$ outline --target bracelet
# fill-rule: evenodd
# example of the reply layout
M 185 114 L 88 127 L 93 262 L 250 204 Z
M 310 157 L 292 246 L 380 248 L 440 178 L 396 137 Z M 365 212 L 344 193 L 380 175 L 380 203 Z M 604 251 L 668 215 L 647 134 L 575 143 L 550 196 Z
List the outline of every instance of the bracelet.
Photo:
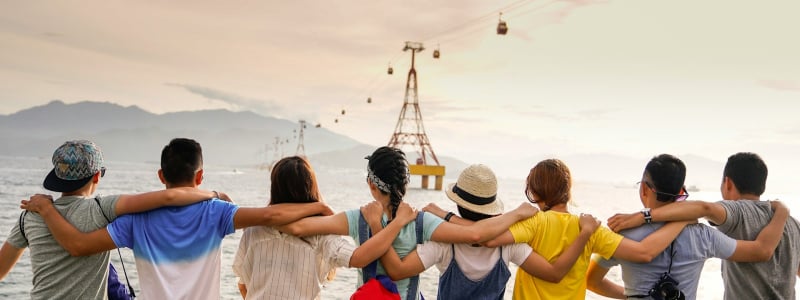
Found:
M 217 191 L 213 190 L 212 192 L 214 193 L 214 198 L 221 199 L 219 193 Z
M 450 220 L 454 215 L 454 213 L 452 212 L 448 212 L 443 219 L 447 222 L 451 221 Z

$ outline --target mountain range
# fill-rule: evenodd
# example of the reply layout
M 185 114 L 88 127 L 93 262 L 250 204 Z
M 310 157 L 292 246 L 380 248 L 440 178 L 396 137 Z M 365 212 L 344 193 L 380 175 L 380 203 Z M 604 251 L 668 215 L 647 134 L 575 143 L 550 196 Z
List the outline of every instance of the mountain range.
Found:
M 293 121 L 261 115 L 249 111 L 207 110 L 155 114 L 134 106 L 125 106 L 104 102 L 83 102 L 68 104 L 56 100 L 44 105 L 33 107 L 8 115 L 0 115 L 0 139 L 6 142 L 0 144 L 0 155 L 13 156 L 50 157 L 54 149 L 66 140 L 89 139 L 101 146 L 107 161 L 158 162 L 162 148 L 174 137 L 188 137 L 196 140 L 203 146 L 205 164 L 238 167 L 257 167 L 274 160 L 282 155 L 294 155 L 297 147 L 296 132 L 300 125 Z M 588 153 L 564 156 L 539 154 L 529 157 L 522 157 L 491 165 L 499 177 L 523 179 L 538 160 L 553 157 L 561 158 L 570 166 L 574 180 L 602 182 L 618 185 L 631 185 L 638 180 L 649 157 L 636 158 L 602 153 Z M 364 169 L 364 158 L 379 145 L 367 145 L 344 135 L 308 124 L 304 132 L 304 146 L 306 154 L 313 165 Z M 723 163 L 694 155 L 679 155 L 688 166 L 687 185 L 697 185 L 705 189 L 718 187 Z M 447 167 L 447 176 L 453 180 L 468 165 L 460 159 L 439 154 L 440 162 Z M 409 161 L 417 157 L 409 152 Z M 282 142 L 275 148 L 276 137 Z

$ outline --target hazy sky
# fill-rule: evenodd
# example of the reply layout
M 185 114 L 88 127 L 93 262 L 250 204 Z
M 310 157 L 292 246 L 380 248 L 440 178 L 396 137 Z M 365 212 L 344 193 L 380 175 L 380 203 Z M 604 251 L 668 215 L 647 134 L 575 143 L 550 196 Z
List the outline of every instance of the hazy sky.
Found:
M 294 120 L 302 118 L 376 146 L 388 142 L 401 106 L 410 55 L 401 51 L 405 40 L 424 41 L 427 48 L 417 59 L 421 107 L 429 137 L 437 154 L 457 157 L 467 162 L 503 163 L 511 158 L 558 156 L 580 153 L 608 153 L 647 159 L 656 153 L 694 154 L 722 161 L 735 151 L 759 151 L 778 175 L 796 177 L 800 162 L 794 154 L 800 151 L 800 41 L 800 1 L 645 0 L 505 1 L 348 1 L 0 1 L 0 114 L 8 114 L 58 98 L 68 103 L 86 100 L 135 105 L 152 112 L 221 108 L 252 111 Z M 497 10 L 503 8 L 510 28 L 508 36 L 496 36 Z M 439 43 L 441 59 L 435 60 L 430 56 Z M 390 61 L 396 71 L 392 77 L 384 73 Z

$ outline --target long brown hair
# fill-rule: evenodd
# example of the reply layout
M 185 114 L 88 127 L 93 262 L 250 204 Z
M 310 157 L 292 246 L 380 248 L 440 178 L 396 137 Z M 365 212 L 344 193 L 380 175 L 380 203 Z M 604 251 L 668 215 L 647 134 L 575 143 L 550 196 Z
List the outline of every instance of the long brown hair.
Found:
M 307 203 L 318 202 L 322 200 L 318 187 L 315 174 L 308 161 L 301 157 L 297 156 L 291 156 L 279 160 L 274 166 L 271 173 L 270 204 L 291 203 Z
M 571 174 L 569 169 L 563 161 L 556 159 L 548 159 L 540 162 L 530 170 L 527 180 L 527 188 L 538 197 L 540 201 L 545 203 L 544 210 L 548 210 L 553 207 L 559 204 L 565 204 L 569 202 L 571 198 Z

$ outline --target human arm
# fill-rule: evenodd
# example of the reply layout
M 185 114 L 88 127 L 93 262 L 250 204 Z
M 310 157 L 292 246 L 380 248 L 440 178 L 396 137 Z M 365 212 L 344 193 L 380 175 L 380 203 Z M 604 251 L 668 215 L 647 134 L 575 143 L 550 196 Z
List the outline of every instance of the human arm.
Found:
M 600 226 L 600 222 L 595 219 L 592 215 L 586 214 L 582 214 L 579 221 L 580 227 L 580 232 L 578 236 L 564 252 L 560 255 L 556 261 L 552 264 L 536 252 L 532 252 L 520 267 L 526 272 L 534 276 L 549 282 L 557 283 L 561 281 L 572 268 L 578 258 L 583 252 L 586 244 L 596 229 Z
M 727 212 L 721 204 L 717 203 L 701 201 L 683 201 L 676 202 L 651 210 L 651 222 L 686 221 L 695 220 L 699 218 L 705 218 L 715 224 L 720 224 L 724 223 L 727 217 Z M 608 227 L 616 232 L 626 229 L 637 227 L 645 224 L 645 220 L 644 215 L 640 212 L 626 214 L 616 214 L 608 219 Z
M 317 216 L 304 218 L 282 226 L 276 227 L 282 232 L 301 237 L 324 234 L 349 235 L 348 219 L 344 211 L 331 216 Z
M 775 211 L 771 220 L 768 225 L 763 228 L 754 241 L 749 241 L 737 240 L 735 252 L 726 260 L 740 262 L 761 262 L 769 260 L 772 256 L 783 235 L 782 234 L 786 221 L 789 215 L 788 209 L 781 203 L 777 201 L 770 201 Z
M 17 262 L 23 253 L 26 248 L 17 248 L 6 241 L 0 249 L 0 280 L 1 282 L 10 271 Z
M 362 268 L 377 259 L 391 248 L 392 243 L 404 226 L 415 219 L 417 212 L 406 203 L 402 202 L 398 207 L 395 218 L 384 228 L 375 234 L 353 251 L 350 261 L 350 267 Z M 376 211 L 379 217 L 384 213 L 381 204 L 376 201 L 372 205 L 377 205 L 378 209 L 372 212 L 374 215 Z
M 324 202 L 315 202 L 313 203 L 285 203 L 270 205 L 266 207 L 250 208 L 240 207 L 236 212 L 234 216 L 234 228 L 238 229 L 246 227 L 257 226 L 278 226 L 288 224 L 309 216 L 320 215 L 320 214 L 328 216 L 333 214 L 332 210 Z
M 242 299 L 246 299 L 247 292 L 247 288 L 245 284 L 241 283 L 238 283 L 238 287 L 241 295 L 242 297 Z
M 586 277 L 587 289 L 602 296 L 617 299 L 625 299 L 624 291 L 623 287 L 605 278 L 606 274 L 608 273 L 609 269 L 603 267 L 593 260 L 589 264 Z
M 667 223 L 663 226 L 639 242 L 626 238 L 621 241 L 614 253 L 613 257 L 618 258 L 637 263 L 648 263 L 667 248 L 680 233 L 687 224 L 694 223 L 697 221 L 677 221 Z
M 428 212 L 440 218 L 445 219 L 445 218 L 449 212 L 439 207 L 435 203 L 430 203 L 424 207 L 422 211 Z M 475 222 L 470 220 L 464 219 L 457 215 L 452 215 L 449 220 L 444 220 L 446 221 L 455 224 L 464 226 L 468 226 L 474 224 Z
M 523 203 L 517 208 L 508 213 L 478 221 L 471 225 L 467 226 L 458 225 L 447 222 L 441 223 L 434 231 L 431 237 L 433 241 L 449 243 L 481 243 L 495 238 L 500 235 L 516 222 L 533 216 L 538 210 L 529 204 Z
M 55 208 L 50 198 L 46 197 L 48 195 L 36 195 L 27 200 L 23 200 L 20 207 L 29 211 L 36 212 L 42 217 L 56 241 L 72 256 L 83 256 L 90 255 L 117 248 L 106 228 L 99 229 L 88 233 L 81 232 L 64 218 Z
M 224 193 L 217 193 L 213 191 L 207 191 L 191 187 L 176 187 L 163 190 L 149 192 L 138 194 L 120 195 L 115 207 L 115 214 L 119 215 L 135 213 L 147 211 L 166 206 L 184 206 L 213 198 L 218 198 L 223 197 Z M 229 198 L 225 194 L 224 198 Z

